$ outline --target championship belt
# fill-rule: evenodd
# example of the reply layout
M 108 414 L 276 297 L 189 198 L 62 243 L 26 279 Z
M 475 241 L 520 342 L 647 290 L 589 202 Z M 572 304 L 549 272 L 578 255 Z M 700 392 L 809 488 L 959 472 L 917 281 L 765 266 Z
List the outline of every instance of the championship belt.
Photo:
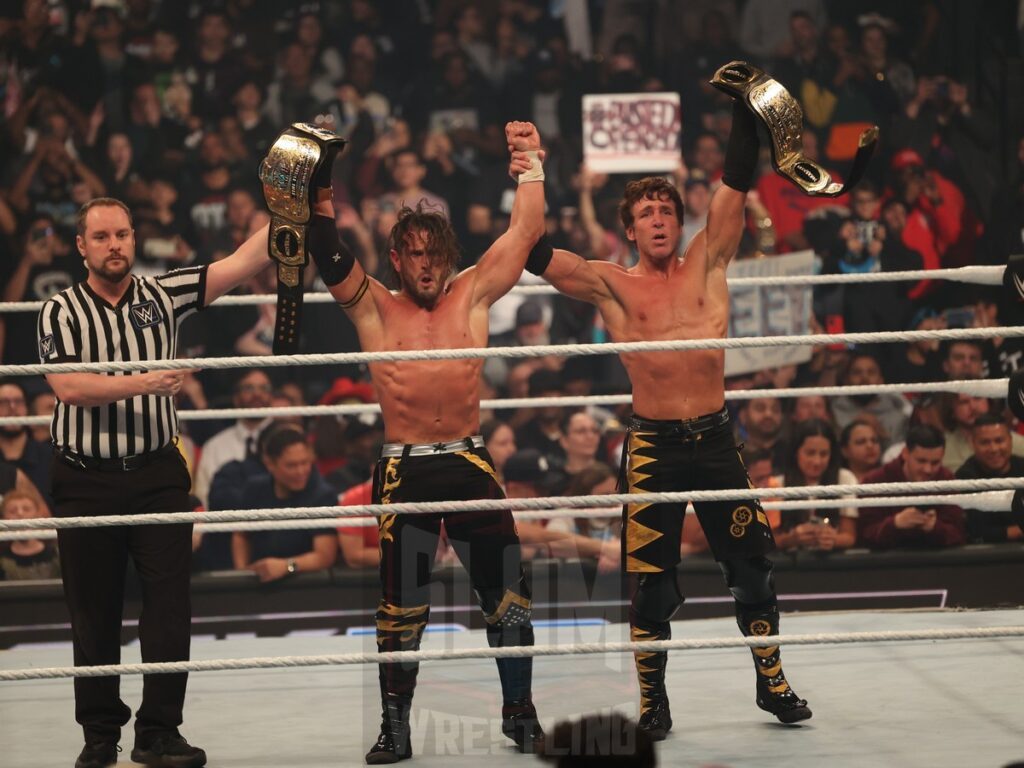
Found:
M 274 354 L 290 354 L 298 351 L 301 311 L 303 300 L 303 269 L 308 263 L 307 230 L 314 214 L 315 192 L 314 181 L 325 162 L 331 162 L 347 142 L 334 133 L 306 123 L 295 123 L 278 137 L 260 166 L 259 175 L 266 203 L 271 215 L 268 243 L 269 256 L 278 264 L 278 297 L 273 346 Z
M 808 195 L 835 197 L 843 194 L 859 181 L 877 144 L 878 128 L 873 126 L 860 135 L 853 165 L 845 184 L 834 182 L 827 170 L 804 155 L 802 149 L 803 113 L 800 104 L 782 85 L 759 68 L 743 61 L 733 61 L 717 70 L 710 82 L 713 86 L 735 99 L 742 100 L 765 125 L 771 138 L 772 163 L 776 171 L 799 187 Z

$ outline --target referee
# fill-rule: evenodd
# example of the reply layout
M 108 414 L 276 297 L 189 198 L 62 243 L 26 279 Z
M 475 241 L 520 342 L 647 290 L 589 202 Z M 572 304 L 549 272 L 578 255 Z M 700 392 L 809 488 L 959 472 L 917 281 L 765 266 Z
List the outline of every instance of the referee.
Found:
M 211 265 L 180 269 L 158 277 L 132 276 L 135 242 L 130 211 L 122 201 L 99 197 L 85 204 L 78 214 L 76 243 L 88 269 L 88 278 L 46 301 L 38 316 L 38 350 L 42 363 L 142 361 L 174 359 L 180 322 L 269 265 L 266 226 L 230 256 Z M 46 376 L 58 400 L 50 430 L 55 449 L 52 490 L 57 517 L 186 511 L 191 478 L 176 445 L 178 422 L 172 399 L 182 386 L 182 370 L 126 373 L 53 373 Z M 191 524 L 77 528 L 58 531 L 64 590 L 71 618 L 75 665 L 118 664 L 126 564 L 131 557 L 143 585 L 143 607 L 138 631 L 144 663 L 189 659 L 191 608 L 190 604 Z M 136 714 L 133 762 L 190 768 L 206 765 L 206 754 L 180 736 L 187 674 L 145 675 L 141 705 Z M 84 729 L 85 744 L 75 768 L 102 768 L 116 763 L 121 729 L 132 714 L 119 695 L 119 677 L 75 678 L 76 720 Z

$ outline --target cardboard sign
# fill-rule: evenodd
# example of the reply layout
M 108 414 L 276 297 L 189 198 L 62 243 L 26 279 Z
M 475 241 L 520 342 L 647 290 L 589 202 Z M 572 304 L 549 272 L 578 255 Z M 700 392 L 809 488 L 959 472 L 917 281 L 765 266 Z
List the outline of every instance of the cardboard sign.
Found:
M 583 96 L 583 136 L 584 158 L 590 170 L 607 173 L 664 172 L 673 170 L 679 165 L 681 118 L 679 93 L 663 93 L 594 94 Z
M 730 288 L 730 302 L 729 337 L 780 336 L 805 335 L 809 333 L 812 299 L 812 286 Z M 789 364 L 799 364 L 810 360 L 812 351 L 810 346 L 725 350 L 725 373 L 731 376 Z M 728 278 L 747 277 L 807 275 L 813 273 L 814 253 L 810 250 L 783 255 L 732 262 L 728 270 Z

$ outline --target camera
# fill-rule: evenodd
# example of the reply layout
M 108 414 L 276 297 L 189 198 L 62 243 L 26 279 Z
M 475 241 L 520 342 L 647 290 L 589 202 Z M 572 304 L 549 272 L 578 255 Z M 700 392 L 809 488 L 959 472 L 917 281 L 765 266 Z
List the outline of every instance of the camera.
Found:
M 967 328 L 973 325 L 975 318 L 975 314 L 974 307 L 969 307 L 952 308 L 944 310 L 942 315 L 946 322 L 948 328 Z

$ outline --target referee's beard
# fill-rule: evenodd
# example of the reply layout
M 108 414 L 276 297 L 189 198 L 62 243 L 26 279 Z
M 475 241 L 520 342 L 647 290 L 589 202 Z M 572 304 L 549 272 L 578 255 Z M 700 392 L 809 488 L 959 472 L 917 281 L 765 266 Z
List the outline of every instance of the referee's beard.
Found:
M 100 266 L 94 267 L 90 270 L 97 276 L 114 285 L 121 283 L 130 272 L 132 267 L 132 261 L 131 257 L 125 254 L 108 256 Z

